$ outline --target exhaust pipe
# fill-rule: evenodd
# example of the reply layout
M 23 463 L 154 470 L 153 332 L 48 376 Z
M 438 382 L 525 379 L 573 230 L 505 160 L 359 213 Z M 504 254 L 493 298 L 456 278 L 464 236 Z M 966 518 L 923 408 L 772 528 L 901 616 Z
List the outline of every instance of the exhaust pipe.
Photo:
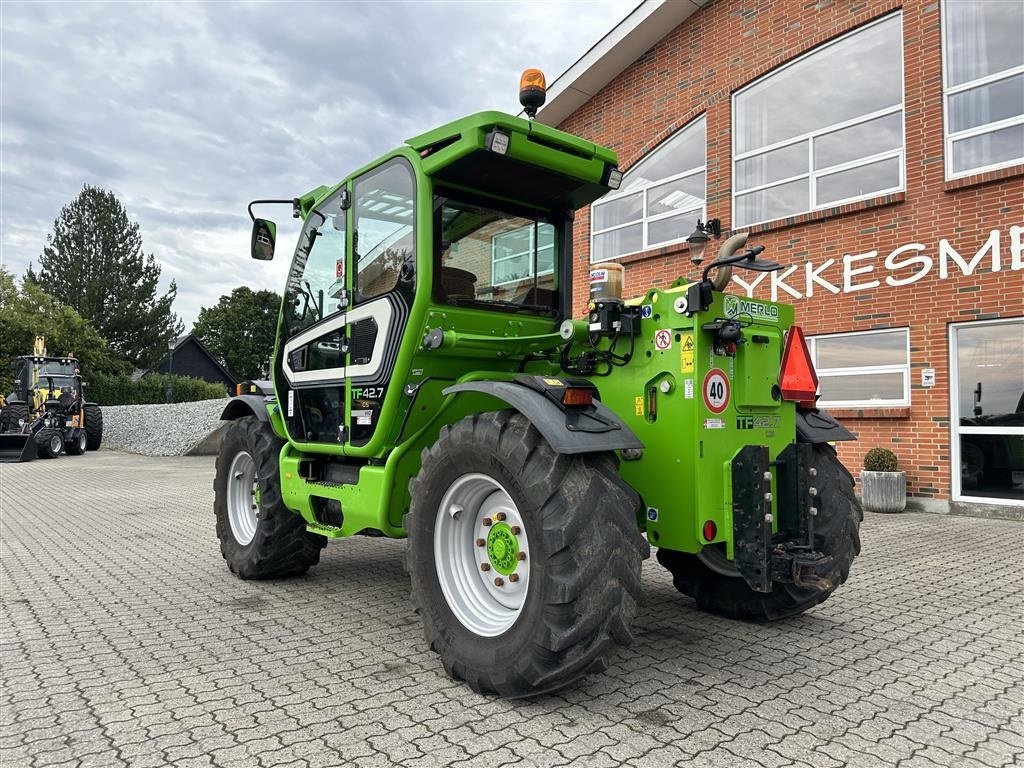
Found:
M 721 246 L 717 258 L 720 260 L 730 257 L 737 251 L 745 245 L 749 236 L 749 232 L 740 232 L 729 237 Z M 732 265 L 717 268 L 714 278 L 711 280 L 714 290 L 722 293 L 730 281 L 732 274 Z

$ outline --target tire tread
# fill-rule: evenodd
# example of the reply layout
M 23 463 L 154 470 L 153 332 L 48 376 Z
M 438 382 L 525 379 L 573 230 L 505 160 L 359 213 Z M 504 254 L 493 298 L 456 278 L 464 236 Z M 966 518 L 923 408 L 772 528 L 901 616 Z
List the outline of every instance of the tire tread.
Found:
M 651 551 L 636 526 L 637 494 L 617 476 L 617 465 L 601 455 L 569 456 L 555 453 L 527 418 L 513 410 L 471 415 L 441 432 L 435 444 L 423 452 L 421 471 L 410 482 L 412 506 L 405 525 L 411 539 L 406 563 L 412 577 L 412 604 L 424 620 L 424 638 L 440 657 L 449 676 L 465 680 L 474 690 L 512 696 L 532 695 L 566 686 L 591 671 L 604 669 L 619 646 L 629 645 L 633 638 L 628 628 L 642 601 L 641 564 Z M 416 538 L 418 518 L 435 513 L 419 502 L 429 495 L 430 484 L 440 469 L 451 462 L 450 455 L 459 444 L 500 456 L 508 471 L 522 479 L 528 502 L 537 511 L 548 554 L 544 567 L 549 576 L 543 615 L 545 627 L 529 647 L 519 649 L 513 658 L 491 668 L 472 668 L 465 659 L 455 658 L 441 628 L 431 621 L 431 600 L 445 600 L 424 588 L 423 568 L 433 569 L 431 541 L 421 547 Z
M 280 486 L 279 456 L 283 443 L 270 426 L 253 415 L 236 420 L 229 428 L 217 457 L 214 483 L 216 526 L 222 554 L 230 570 L 242 579 L 270 579 L 301 575 L 319 561 L 321 551 L 326 545 L 326 538 L 308 531 L 304 519 L 283 504 Z M 248 545 L 240 546 L 232 533 L 227 510 L 226 483 L 232 460 L 237 453 L 236 444 L 246 448 L 255 461 L 260 488 L 260 516 L 255 536 Z

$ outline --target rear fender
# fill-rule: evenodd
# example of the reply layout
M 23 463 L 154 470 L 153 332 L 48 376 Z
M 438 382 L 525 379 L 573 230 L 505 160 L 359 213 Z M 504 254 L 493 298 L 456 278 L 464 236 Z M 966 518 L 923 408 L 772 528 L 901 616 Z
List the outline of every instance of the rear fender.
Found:
M 813 444 L 857 440 L 857 437 L 831 416 L 825 412 L 817 409 L 805 409 L 797 407 L 796 412 L 796 427 L 798 442 Z
M 643 444 L 626 424 L 606 406 L 595 399 L 592 406 L 579 411 L 563 409 L 539 392 L 516 382 L 490 380 L 465 382 L 446 388 L 442 394 L 450 395 L 462 392 L 479 392 L 499 399 L 526 416 L 556 452 L 563 454 L 577 454 L 630 449 L 643 449 Z M 590 423 L 594 429 L 587 428 Z

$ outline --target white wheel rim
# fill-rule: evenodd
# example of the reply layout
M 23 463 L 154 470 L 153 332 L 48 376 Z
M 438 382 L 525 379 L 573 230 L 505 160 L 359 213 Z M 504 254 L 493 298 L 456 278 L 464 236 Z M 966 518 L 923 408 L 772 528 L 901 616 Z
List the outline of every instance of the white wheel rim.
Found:
M 79 437 L 78 442 L 78 446 L 79 452 L 84 452 L 86 447 L 86 436 L 84 430 L 82 430 Z
M 461 476 L 446 491 L 438 508 L 434 531 L 434 557 L 437 576 L 447 604 L 462 625 L 479 636 L 494 637 L 506 632 L 521 614 L 529 588 L 530 562 L 528 532 L 520 512 L 508 493 L 496 480 L 484 474 L 474 473 Z M 513 534 L 520 557 L 511 556 L 512 551 L 504 545 Z M 512 574 L 505 573 L 508 560 L 497 557 L 491 563 L 495 552 L 515 561 Z M 477 540 L 484 540 L 492 545 L 479 546 Z
M 233 460 L 229 472 L 227 484 L 227 504 L 229 521 L 233 536 L 240 545 L 247 545 L 254 538 L 258 522 L 258 486 L 254 460 L 248 452 L 240 451 Z
M 62 438 L 56 434 L 51 437 L 50 442 L 50 450 L 52 454 L 57 455 L 61 452 L 62 444 Z

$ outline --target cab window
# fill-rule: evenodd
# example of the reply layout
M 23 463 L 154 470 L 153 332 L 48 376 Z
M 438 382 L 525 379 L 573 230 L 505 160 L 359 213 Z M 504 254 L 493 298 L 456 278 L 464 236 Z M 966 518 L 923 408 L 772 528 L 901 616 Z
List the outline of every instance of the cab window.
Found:
M 435 204 L 436 216 L 435 226 L 441 233 L 437 245 L 434 294 L 435 300 L 452 305 L 467 304 L 510 311 L 551 312 L 558 308 L 557 273 L 557 230 L 551 222 L 526 214 L 500 210 L 492 206 L 451 198 L 439 198 Z
M 414 179 L 412 170 L 404 159 L 396 158 L 357 179 L 354 186 L 355 210 L 354 254 L 356 272 L 355 287 L 355 303 L 361 303 L 389 292 L 395 288 L 400 279 L 410 280 L 415 269 L 414 206 Z

